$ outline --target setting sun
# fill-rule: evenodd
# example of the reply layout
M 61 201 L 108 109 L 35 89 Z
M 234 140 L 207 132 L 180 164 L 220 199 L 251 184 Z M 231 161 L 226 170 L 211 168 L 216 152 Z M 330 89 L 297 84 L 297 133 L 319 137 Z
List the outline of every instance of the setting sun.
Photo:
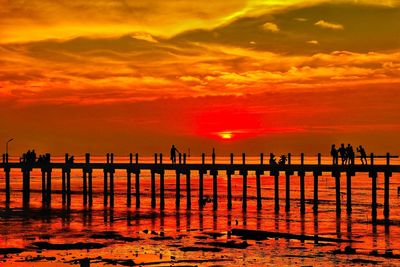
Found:
M 220 135 L 219 136 L 223 139 L 228 140 L 228 139 L 232 139 L 233 135 L 232 132 L 222 132 L 218 134 Z

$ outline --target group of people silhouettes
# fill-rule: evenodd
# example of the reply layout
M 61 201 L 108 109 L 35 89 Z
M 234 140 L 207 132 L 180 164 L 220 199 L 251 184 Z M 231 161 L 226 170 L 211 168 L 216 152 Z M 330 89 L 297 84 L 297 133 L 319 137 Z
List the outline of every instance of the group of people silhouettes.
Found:
M 50 154 L 39 155 L 39 157 L 37 157 L 35 150 L 29 150 L 25 153 L 23 153 L 22 158 L 21 156 L 20 161 L 28 164 L 37 163 L 50 163 Z
M 331 151 L 331 155 L 333 160 L 333 164 L 335 165 L 339 164 L 339 158 L 340 156 L 341 160 L 342 165 L 348 164 L 349 165 L 354 165 L 355 163 L 355 153 L 353 148 L 349 143 L 346 148 L 343 142 L 337 150 L 335 144 L 332 144 Z M 356 148 L 356 150 L 360 155 L 361 162 L 363 165 L 368 163 L 367 162 L 367 156 L 364 147 L 360 146 Z

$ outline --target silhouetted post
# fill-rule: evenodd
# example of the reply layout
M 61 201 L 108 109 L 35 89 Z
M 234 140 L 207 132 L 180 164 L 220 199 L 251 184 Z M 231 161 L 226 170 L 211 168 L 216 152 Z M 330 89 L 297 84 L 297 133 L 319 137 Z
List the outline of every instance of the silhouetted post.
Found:
M 292 173 L 292 171 L 287 170 L 285 173 L 286 178 L 285 180 L 286 192 L 286 196 L 285 211 L 288 212 L 290 211 L 290 177 Z M 291 153 L 288 153 L 288 165 L 291 165 Z
M 371 209 L 372 207 L 371 215 L 373 224 L 376 224 L 377 220 L 377 191 L 376 193 L 377 187 L 377 172 L 373 170 L 374 160 L 374 155 L 375 154 L 371 153 L 370 159 L 371 165 L 370 163 L 371 169 L 369 175 L 372 179 L 372 190 Z
M 179 209 L 180 207 L 180 170 L 177 169 L 176 172 L 176 209 Z
M 46 193 L 46 171 L 43 167 L 41 170 L 41 173 L 42 177 L 41 175 L 42 189 L 42 206 L 44 207 L 46 204 L 46 198 L 47 200 Z
M 164 186 L 165 188 L 164 175 L 164 170 L 161 170 L 160 173 L 160 210 L 164 210 L 165 206 L 165 192 Z M 160 164 L 162 161 L 162 156 L 160 153 Z
M 136 204 L 136 208 L 140 208 L 140 172 L 138 169 L 135 174 L 135 190 Z
M 110 179 L 110 207 L 113 208 L 114 206 L 114 176 L 115 170 L 112 168 L 109 173 Z M 114 162 L 112 161 L 111 161 L 112 163 Z M 111 155 L 113 155 L 112 153 Z
M 347 201 L 346 210 L 347 214 L 351 214 L 352 212 L 352 194 L 351 196 L 352 188 L 352 175 L 351 171 L 347 171 L 346 174 L 346 193 Z
M 129 156 L 130 160 L 130 164 L 134 163 L 133 162 L 133 155 L 131 152 Z
M 66 178 L 67 194 L 67 207 L 70 207 L 71 205 L 71 174 L 70 176 L 71 172 L 70 169 L 67 169 L 66 172 Z
M 87 206 L 87 173 L 85 169 L 83 172 L 83 205 Z
M 242 153 L 242 160 L 243 168 L 241 172 L 241 174 L 243 177 L 242 195 L 243 200 L 242 201 L 242 210 L 245 211 L 247 210 L 247 177 L 248 173 L 246 169 L 245 168 L 245 153 Z
M 203 206 L 202 204 L 203 200 L 203 182 L 204 176 L 203 178 L 204 173 L 205 155 L 205 153 L 202 153 L 202 167 L 203 167 L 199 172 L 199 209 L 202 210 Z
M 154 209 L 156 206 L 156 194 L 155 189 L 156 191 L 155 180 L 155 171 L 153 170 L 151 170 L 151 207 Z
M 231 177 L 233 170 L 234 169 L 228 169 L 227 172 L 227 206 L 228 210 L 231 210 L 232 206 L 232 182 Z M 233 153 L 231 153 L 230 156 L 230 164 L 233 165 L 234 157 Z
M 302 170 L 298 172 L 300 177 L 300 210 L 301 214 L 305 214 L 305 173 L 304 169 L 302 169 Z M 303 168 L 304 163 L 304 153 L 301 153 L 301 168 Z
M 215 168 L 211 170 L 210 173 L 213 177 L 213 210 L 217 210 L 218 206 L 218 187 L 217 180 L 218 172 Z M 216 162 L 215 161 L 216 157 L 215 153 L 215 149 L 213 147 L 212 158 L 212 163 L 214 166 Z
M 256 186 L 257 204 L 257 210 L 261 210 L 262 206 L 261 193 L 261 172 L 263 171 L 256 171 Z M 260 164 L 262 167 L 263 163 L 263 153 L 261 153 L 260 156 Z
M 53 169 L 49 168 L 47 170 L 47 189 L 46 187 L 47 191 L 47 205 L 49 209 L 51 206 L 52 189 L 52 175 L 51 177 L 52 170 Z
M 389 170 L 390 162 L 390 153 L 387 153 L 386 158 L 386 164 L 388 168 L 389 169 L 385 171 L 384 176 L 384 214 L 385 220 L 388 220 L 389 218 L 389 181 L 392 174 Z
M 23 169 L 23 205 L 24 209 L 29 209 L 30 199 L 30 166 L 24 166 Z
M 6 191 L 6 208 L 8 209 L 10 205 L 10 196 L 11 192 L 10 183 L 10 169 L 7 165 L 4 169 L 5 173 Z
M 92 170 L 90 167 L 90 155 L 91 154 L 87 153 L 85 155 L 85 162 L 87 166 L 86 169 L 86 171 L 88 175 L 88 191 L 89 203 L 89 207 L 92 207 L 93 201 L 93 190 L 92 185 L 93 187 L 92 174 Z
M 318 207 L 319 201 L 318 194 L 319 186 L 318 179 L 320 174 L 321 176 L 320 164 L 321 166 L 321 153 L 318 153 L 318 170 L 316 170 L 313 172 L 314 178 L 314 203 L 313 210 L 314 214 L 318 213 Z
M 186 183 L 187 199 L 187 209 L 190 210 L 191 208 L 191 177 L 190 170 L 187 170 L 186 173 Z
M 277 171 L 274 171 L 274 210 L 277 214 L 279 211 L 279 178 L 279 171 L 275 170 Z
M 186 164 L 186 153 L 183 153 L 183 164 Z
M 340 178 L 341 174 L 340 171 L 335 171 L 335 175 L 334 173 L 335 179 L 335 184 L 336 202 L 336 215 L 339 217 L 341 213 L 341 204 L 340 187 Z
M 182 155 L 180 152 L 178 157 L 179 159 L 179 164 L 182 164 Z
M 62 205 L 64 206 L 66 203 L 66 173 L 64 169 L 62 169 Z M 42 195 L 44 191 L 43 184 L 43 176 L 42 178 Z
M 127 171 L 127 207 L 131 207 L 131 171 L 129 168 Z
M 108 204 L 108 173 L 107 169 L 104 169 L 104 206 L 107 206 Z M 109 157 L 107 153 L 107 163 L 109 163 Z
M 107 164 L 111 163 L 110 162 L 110 155 L 108 152 L 106 155 L 107 160 Z

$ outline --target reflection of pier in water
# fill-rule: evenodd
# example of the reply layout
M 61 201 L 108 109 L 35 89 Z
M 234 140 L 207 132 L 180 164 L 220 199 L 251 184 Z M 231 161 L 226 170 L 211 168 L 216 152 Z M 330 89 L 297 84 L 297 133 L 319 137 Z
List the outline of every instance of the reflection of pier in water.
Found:
M 126 187 L 126 204 L 129 208 L 132 204 L 131 197 L 135 196 L 135 204 L 138 209 L 141 205 L 140 174 L 142 170 L 149 170 L 151 174 L 151 207 L 156 208 L 157 201 L 156 188 L 156 175 L 159 175 L 159 206 L 161 213 L 165 208 L 165 186 L 164 175 L 166 171 L 176 171 L 175 201 L 176 207 L 179 211 L 181 197 L 180 184 L 181 174 L 186 178 L 186 209 L 190 211 L 192 206 L 191 197 L 190 176 L 192 172 L 199 172 L 199 186 L 198 199 L 199 209 L 202 210 L 204 201 L 204 175 L 209 173 L 212 177 L 212 200 L 213 210 L 218 210 L 218 187 L 217 178 L 220 172 L 226 172 L 227 182 L 227 210 L 232 210 L 232 175 L 238 172 L 243 177 L 242 196 L 242 211 L 247 212 L 247 190 L 248 186 L 247 177 L 249 172 L 256 172 L 256 190 L 257 210 L 262 210 L 261 175 L 268 171 L 274 180 L 274 211 L 279 214 L 279 173 L 285 173 L 285 211 L 290 211 L 290 177 L 296 173 L 300 179 L 300 213 L 305 215 L 305 173 L 313 173 L 313 213 L 318 215 L 318 206 L 319 202 L 318 193 L 319 177 L 324 173 L 330 173 L 335 179 L 335 189 L 336 213 L 339 217 L 341 213 L 341 200 L 340 189 L 341 175 L 346 174 L 346 212 L 351 215 L 352 209 L 352 201 L 351 197 L 352 185 L 352 180 L 356 173 L 367 173 L 371 179 L 371 216 L 373 224 L 377 224 L 377 183 L 378 173 L 384 173 L 384 213 L 385 222 L 389 223 L 389 194 L 390 178 L 394 172 L 400 172 L 400 165 L 391 165 L 389 160 L 395 156 L 386 155 L 386 164 L 374 164 L 374 154 L 370 154 L 370 165 L 344 165 L 322 164 L 320 153 L 315 164 L 304 164 L 304 154 L 301 155 L 299 164 L 292 164 L 290 153 L 288 157 L 288 163 L 284 165 L 278 165 L 264 164 L 264 155 L 260 154 L 260 162 L 256 164 L 246 164 L 246 157 L 243 153 L 241 163 L 234 163 L 233 153 L 230 157 L 230 163 L 224 164 L 216 163 L 215 154 L 212 155 L 211 163 L 206 163 L 204 152 L 200 163 L 187 163 L 185 154 L 179 156 L 179 164 L 164 164 L 162 154 L 154 154 L 154 163 L 139 163 L 138 154 L 130 154 L 130 159 L 128 163 L 114 163 L 114 154 L 108 154 L 106 163 L 90 162 L 90 154 L 86 154 L 84 162 L 72 163 L 67 153 L 64 162 L 10 162 L 7 155 L 3 155 L 3 161 L 0 166 L 5 172 L 6 190 L 6 208 L 9 208 L 11 192 L 10 183 L 10 169 L 21 169 L 23 176 L 23 209 L 29 209 L 30 195 L 30 172 L 34 169 L 40 169 L 42 173 L 42 203 L 45 208 L 51 208 L 52 192 L 52 170 L 59 168 L 62 172 L 62 205 L 69 208 L 71 204 L 71 169 L 79 169 L 83 170 L 82 185 L 83 204 L 90 209 L 93 205 L 92 173 L 94 169 L 104 170 L 104 187 L 103 194 L 104 206 L 114 207 L 114 176 L 115 170 L 125 170 L 127 174 Z M 132 174 L 135 175 L 134 188 L 136 192 L 132 193 Z

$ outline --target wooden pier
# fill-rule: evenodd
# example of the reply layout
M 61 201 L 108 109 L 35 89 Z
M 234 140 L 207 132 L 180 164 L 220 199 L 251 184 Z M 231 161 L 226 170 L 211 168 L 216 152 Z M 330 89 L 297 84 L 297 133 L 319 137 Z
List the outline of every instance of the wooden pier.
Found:
M 86 153 L 84 162 L 73 162 L 69 155 L 65 154 L 65 162 L 51 162 L 51 157 L 47 153 L 45 162 L 9 162 L 8 155 L 4 154 L 0 167 L 5 171 L 5 200 L 6 208 L 10 207 L 11 196 L 10 173 L 12 169 L 20 169 L 23 175 L 23 209 L 29 209 L 30 197 L 30 174 L 33 169 L 41 169 L 42 177 L 42 203 L 44 208 L 50 208 L 52 199 L 52 170 L 61 169 L 61 181 L 62 185 L 61 196 L 63 206 L 71 207 L 71 170 L 82 170 L 82 186 L 83 206 L 93 207 L 93 170 L 102 170 L 104 174 L 104 187 L 103 192 L 104 206 L 114 208 L 114 174 L 116 170 L 126 170 L 126 206 L 131 207 L 132 203 L 131 199 L 134 195 L 136 208 L 140 208 L 141 204 L 140 173 L 145 170 L 150 171 L 151 175 L 151 208 L 156 208 L 157 204 L 156 189 L 159 185 L 159 210 L 165 210 L 165 186 L 164 176 L 166 171 L 173 171 L 176 175 L 176 208 L 180 209 L 181 194 L 180 181 L 183 176 L 186 180 L 186 210 L 192 209 L 191 195 L 191 174 L 196 172 L 199 176 L 199 185 L 198 200 L 199 210 L 203 209 L 204 202 L 211 200 L 214 211 L 222 207 L 218 207 L 218 175 L 226 173 L 227 181 L 227 210 L 232 209 L 232 175 L 237 173 L 243 177 L 242 196 L 242 211 L 247 211 L 247 204 L 248 172 L 254 172 L 256 177 L 256 191 L 257 209 L 262 211 L 261 179 L 263 175 L 274 177 L 274 209 L 276 213 L 280 212 L 279 175 L 285 175 L 285 212 L 290 211 L 290 178 L 294 175 L 299 176 L 300 186 L 300 213 L 304 215 L 306 211 L 305 192 L 305 177 L 307 173 L 313 175 L 313 188 L 306 188 L 313 191 L 313 212 L 318 214 L 318 189 L 319 177 L 324 173 L 329 173 L 335 180 L 336 210 L 337 217 L 341 215 L 341 198 L 340 193 L 341 175 L 344 174 L 346 178 L 346 211 L 349 215 L 352 211 L 352 180 L 356 173 L 367 173 L 371 179 L 371 217 L 373 223 L 377 223 L 377 185 L 378 173 L 384 176 L 384 208 L 383 213 L 385 220 L 389 220 L 390 211 L 389 196 L 390 179 L 393 173 L 400 173 L 400 165 L 390 164 L 391 158 L 396 158 L 388 153 L 384 156 L 377 156 L 386 158 L 386 164 L 374 164 L 375 155 L 371 153 L 369 165 L 349 165 L 321 164 L 321 153 L 316 156 L 316 164 L 305 164 L 303 152 L 297 165 L 292 163 L 291 154 L 288 154 L 288 162 L 284 164 L 264 164 L 264 154 L 260 154 L 259 163 L 247 163 L 245 154 L 243 152 L 240 163 L 234 163 L 234 155 L 230 153 L 230 163 L 225 164 L 217 163 L 214 151 L 210 163 L 206 163 L 204 152 L 199 163 L 187 163 L 185 154 L 179 156 L 179 162 L 175 164 L 163 162 L 163 154 L 154 154 L 154 163 L 140 163 L 138 154 L 129 154 L 129 162 L 123 163 L 115 163 L 113 153 L 107 154 L 106 163 L 90 162 L 90 154 Z M 208 173 L 212 178 L 212 199 L 204 199 L 204 177 Z M 135 178 L 134 184 L 135 191 L 132 195 L 132 173 Z

